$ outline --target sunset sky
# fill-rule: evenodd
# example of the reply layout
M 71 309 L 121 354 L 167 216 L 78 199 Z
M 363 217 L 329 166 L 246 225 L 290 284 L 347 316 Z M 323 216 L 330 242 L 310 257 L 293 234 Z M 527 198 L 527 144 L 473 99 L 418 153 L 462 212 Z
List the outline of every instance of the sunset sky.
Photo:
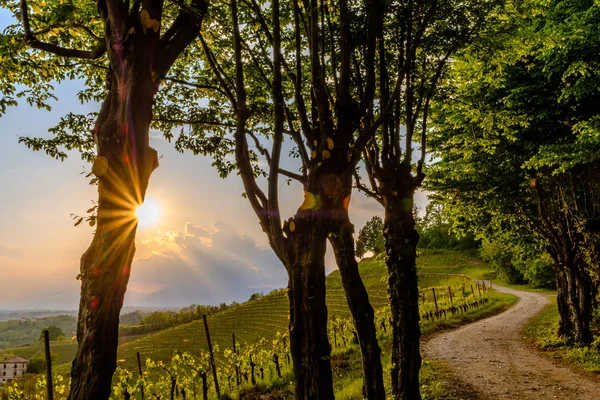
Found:
M 252 292 L 264 292 L 287 285 L 286 271 L 271 250 L 247 201 L 241 195 L 243 191 L 240 179 L 234 174 L 223 181 L 212 166 L 210 158 L 179 153 L 156 132 L 152 132 L 152 146 L 161 154 L 160 166 L 153 174 L 147 196 L 161 210 L 156 224 L 138 229 L 136 255 L 125 305 L 133 306 L 174 307 L 192 304 L 245 301 Z M 82 87 L 80 82 L 67 82 L 56 86 L 58 99 L 50 113 L 23 105 L 9 110 L 0 120 L 0 309 L 77 309 L 80 283 L 75 279 L 79 269 L 79 259 L 92 239 L 93 228 L 83 224 L 74 228 L 70 213 L 83 215 L 97 197 L 96 191 L 80 173 L 89 167 L 75 152 L 64 162 L 57 161 L 42 153 L 33 152 L 17 142 L 19 136 L 50 136 L 47 130 L 58 122 L 60 117 L 70 111 L 85 113 L 99 109 L 97 104 L 80 105 L 75 93 Z M 382 215 L 381 206 L 356 192 L 350 205 L 351 215 L 357 230 L 375 214 Z M 283 192 L 281 199 L 284 218 L 291 216 L 302 202 L 302 191 L 299 185 L 288 186 L 282 181 Z M 9 21 L 3 9 L 0 13 L 0 30 Z M 330 251 L 327 258 L 328 271 L 336 267 Z M 421 206 L 425 203 L 425 196 L 419 192 L 416 202 Z

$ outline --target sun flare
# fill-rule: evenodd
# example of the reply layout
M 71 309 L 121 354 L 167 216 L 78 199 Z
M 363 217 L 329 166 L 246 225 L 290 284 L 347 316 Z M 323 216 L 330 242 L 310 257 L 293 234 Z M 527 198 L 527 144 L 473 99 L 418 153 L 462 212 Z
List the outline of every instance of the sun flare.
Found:
M 148 228 L 156 225 L 160 220 L 161 214 L 161 210 L 160 206 L 154 199 L 150 198 L 146 198 L 143 204 L 137 207 L 135 213 L 140 228 Z

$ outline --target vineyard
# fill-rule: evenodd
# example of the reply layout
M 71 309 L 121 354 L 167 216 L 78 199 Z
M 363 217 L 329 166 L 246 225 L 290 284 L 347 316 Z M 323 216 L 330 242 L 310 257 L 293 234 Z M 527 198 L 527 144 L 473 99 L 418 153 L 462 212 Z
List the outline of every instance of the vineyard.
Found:
M 114 379 L 114 399 L 195 399 L 218 398 L 222 396 L 237 396 L 261 382 L 289 382 L 291 378 L 291 362 L 288 347 L 288 303 L 286 290 L 277 290 L 263 297 L 220 312 L 207 318 L 212 348 L 212 358 L 209 349 L 209 342 L 203 321 L 196 321 L 159 332 L 120 345 L 118 355 L 118 371 Z M 460 276 L 427 276 L 423 280 L 436 285 L 420 287 L 420 311 L 423 324 L 466 313 L 488 302 L 489 287 Z M 356 344 L 357 340 L 338 272 L 334 271 L 327 279 L 329 314 L 329 335 L 334 354 L 342 352 Z M 372 260 L 360 264 L 361 272 L 376 312 L 376 323 L 380 337 L 385 338 L 388 332 L 390 316 L 387 302 L 385 265 L 382 261 Z M 30 379 L 9 388 L 7 392 L 10 400 L 44 398 L 45 379 L 34 380 Z M 62 376 L 68 376 L 70 364 L 63 364 L 54 369 L 55 399 L 64 399 L 67 383 Z

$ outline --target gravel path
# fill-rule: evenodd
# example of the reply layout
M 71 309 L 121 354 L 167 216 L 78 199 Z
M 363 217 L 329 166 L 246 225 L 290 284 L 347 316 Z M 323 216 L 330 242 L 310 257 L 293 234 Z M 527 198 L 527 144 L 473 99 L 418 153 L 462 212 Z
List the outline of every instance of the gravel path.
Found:
M 541 294 L 516 290 L 502 287 L 495 287 L 496 290 L 518 296 L 520 300 L 517 304 L 499 315 L 473 323 L 456 330 L 436 336 L 424 345 L 425 359 L 444 360 L 458 381 L 457 384 L 467 386 L 473 393 L 463 398 L 488 399 L 539 399 L 600 400 L 600 378 L 596 379 L 581 375 L 541 355 L 522 341 L 521 332 L 526 322 L 539 313 L 548 302 L 547 298 Z

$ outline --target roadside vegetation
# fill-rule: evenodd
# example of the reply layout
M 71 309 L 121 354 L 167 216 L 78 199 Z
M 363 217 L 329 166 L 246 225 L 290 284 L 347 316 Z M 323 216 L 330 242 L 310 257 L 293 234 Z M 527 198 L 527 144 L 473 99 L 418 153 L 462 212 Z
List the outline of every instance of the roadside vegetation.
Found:
M 588 372 L 600 377 L 600 338 L 600 321 L 593 324 L 594 329 L 593 333 L 597 339 L 589 345 L 582 345 L 574 343 L 571 338 L 557 335 L 560 318 L 555 298 L 553 297 L 549 305 L 538 315 L 527 324 L 524 330 L 524 336 L 534 345 L 546 355 L 556 359 L 574 368 Z M 597 315 L 596 320 L 600 317 Z

